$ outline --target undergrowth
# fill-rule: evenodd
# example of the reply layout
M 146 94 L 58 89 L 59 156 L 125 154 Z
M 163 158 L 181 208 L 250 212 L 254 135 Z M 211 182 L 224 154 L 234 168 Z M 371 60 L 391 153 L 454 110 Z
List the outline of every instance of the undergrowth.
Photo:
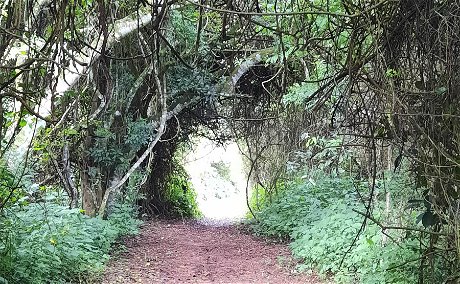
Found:
M 369 190 L 368 182 L 352 180 L 346 177 L 324 177 L 314 180 L 298 179 L 287 184 L 285 188 L 258 212 L 257 216 L 259 221 L 254 227 L 255 232 L 260 235 L 291 240 L 290 246 L 294 255 L 303 260 L 300 269 L 310 271 L 317 271 L 324 276 L 333 275 L 335 283 L 394 283 L 407 284 L 417 283 L 418 277 L 421 241 L 416 234 L 408 234 L 402 231 L 386 231 L 387 236 L 383 234 L 381 228 L 369 220 L 352 247 L 350 248 L 364 221 L 363 216 L 355 212 L 364 212 Z M 400 204 L 392 204 L 392 208 L 385 208 L 385 194 L 401 195 L 409 184 L 407 178 L 395 176 L 384 181 L 378 181 L 374 194 L 373 213 L 382 223 L 418 226 L 416 219 L 417 214 L 416 210 L 409 210 Z M 442 274 L 442 270 L 436 268 L 433 272 L 438 280 Z M 405 198 L 399 195 L 397 201 Z M 407 218 L 395 218 L 403 215 Z
M 197 199 L 197 195 L 188 175 L 185 170 L 180 164 L 176 162 L 173 172 L 171 174 L 167 183 L 165 200 L 170 204 L 170 208 L 169 213 L 171 217 L 192 218 L 200 217 L 201 213 L 198 207 Z
M 111 246 L 120 236 L 136 233 L 140 222 L 135 218 L 136 214 L 135 208 L 127 204 L 119 204 L 115 205 L 111 214 L 107 220 L 87 217 L 81 209 L 69 209 L 55 200 L 53 195 L 46 195 L 46 201 L 29 204 L 25 206 L 14 206 L 4 210 L 0 217 L 0 283 L 90 283 L 99 277 L 108 259 Z

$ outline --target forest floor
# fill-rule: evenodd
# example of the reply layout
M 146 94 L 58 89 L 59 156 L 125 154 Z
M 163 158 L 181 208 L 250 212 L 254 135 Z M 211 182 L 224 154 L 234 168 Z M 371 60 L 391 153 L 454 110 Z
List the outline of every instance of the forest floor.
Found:
M 124 240 L 125 251 L 112 258 L 107 269 L 102 283 L 106 284 L 125 283 L 287 283 L 298 283 L 317 284 L 322 282 L 315 276 L 311 275 L 299 274 L 295 272 L 296 261 L 292 258 L 286 245 L 270 243 L 264 240 L 257 238 L 233 225 L 209 222 L 187 221 L 150 221 L 143 225 L 138 235 Z

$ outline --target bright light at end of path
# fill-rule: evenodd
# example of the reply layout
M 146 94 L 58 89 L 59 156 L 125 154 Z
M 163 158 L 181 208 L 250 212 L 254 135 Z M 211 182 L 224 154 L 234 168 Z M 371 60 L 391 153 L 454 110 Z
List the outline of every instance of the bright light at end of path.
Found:
M 245 193 L 246 181 L 246 176 L 244 172 L 243 158 L 235 142 L 229 142 L 225 146 L 219 145 L 205 138 L 201 138 L 194 146 L 192 151 L 185 157 L 184 166 L 191 179 L 193 186 L 197 193 L 197 199 L 200 210 L 205 218 L 218 219 L 218 220 L 227 219 L 236 220 L 244 218 L 247 210 Z

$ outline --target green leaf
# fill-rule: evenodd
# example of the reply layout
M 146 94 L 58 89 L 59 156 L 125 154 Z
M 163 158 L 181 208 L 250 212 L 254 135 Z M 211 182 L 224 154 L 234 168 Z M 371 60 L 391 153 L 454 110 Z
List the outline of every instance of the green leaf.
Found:
M 443 86 L 441 87 L 436 88 L 435 92 L 436 92 L 437 95 L 441 95 L 447 92 L 447 88 Z
M 42 67 L 39 69 L 39 72 L 40 76 L 45 76 L 47 71 L 46 68 Z
M 73 128 L 68 128 L 70 129 L 66 129 L 65 132 L 66 135 L 77 135 L 78 133 L 78 131 L 77 130 Z
M 19 126 L 22 127 L 26 126 L 27 125 L 27 121 L 23 119 L 21 119 L 19 123 Z
M 398 77 L 400 73 L 397 70 L 390 68 L 386 70 L 386 76 L 389 78 L 393 78 Z

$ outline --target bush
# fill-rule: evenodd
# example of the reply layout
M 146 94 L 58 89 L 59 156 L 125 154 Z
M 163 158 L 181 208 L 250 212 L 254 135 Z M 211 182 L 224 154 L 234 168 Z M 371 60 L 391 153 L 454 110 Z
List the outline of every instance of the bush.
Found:
M 255 185 L 250 191 L 249 202 L 250 207 L 255 214 L 256 214 L 262 210 L 268 203 L 269 205 L 269 198 L 270 198 L 269 194 L 266 189 L 259 185 Z M 253 216 L 249 210 L 246 213 L 245 217 L 248 219 L 252 220 Z
M 304 263 L 299 267 L 306 270 L 314 269 L 324 276 L 332 274 L 338 283 L 416 283 L 418 278 L 418 259 L 421 255 L 419 240 L 412 237 L 405 236 L 400 232 L 389 232 L 391 236 L 397 243 L 390 240 L 383 241 L 383 235 L 379 227 L 368 220 L 367 225 L 356 241 L 351 252 L 349 249 L 363 222 L 363 217 L 352 210 L 365 211 L 364 206 L 358 199 L 356 189 L 358 188 L 364 198 L 369 195 L 366 182 L 359 182 L 346 178 L 323 178 L 317 182 L 300 180 L 292 182 L 269 204 L 258 215 L 259 223 L 254 225 L 255 231 L 261 235 L 293 240 L 290 245 L 294 255 L 302 259 Z M 391 192 L 400 192 L 404 190 L 403 186 L 407 186 L 404 179 L 394 178 L 393 182 L 386 184 L 386 191 Z M 378 210 L 380 202 L 376 200 L 374 216 L 378 218 L 383 212 Z M 375 190 L 378 198 L 378 192 L 380 187 Z M 413 221 L 416 214 L 411 214 Z
M 13 171 L 9 169 L 4 161 L 0 160 L 0 207 L 5 208 L 9 207 L 18 202 L 24 203 L 23 198 L 26 195 L 22 187 L 22 183 L 17 180 L 17 177 Z
M 279 192 L 278 196 L 273 197 L 273 202 L 263 207 L 259 214 L 260 223 L 254 227 L 257 233 L 269 236 L 283 238 L 289 238 L 295 229 L 305 223 L 322 217 L 320 209 L 324 208 L 338 200 L 344 199 L 350 193 L 345 193 L 353 188 L 351 180 L 327 179 L 321 181 L 321 184 L 315 184 L 298 179 L 289 183 Z
M 193 217 L 197 217 L 201 216 L 201 212 L 199 210 L 198 205 L 196 200 L 197 196 L 195 191 L 184 168 L 177 163 L 174 170 L 171 174 L 168 181 L 167 185 L 167 189 L 165 199 L 168 204 L 169 202 L 170 208 L 169 213 L 174 217 L 188 218 Z
M 35 203 L 21 207 L 13 207 L 6 211 L 0 218 L 0 275 L 10 283 L 88 283 L 95 279 L 102 270 L 109 257 L 108 253 L 113 242 L 122 235 L 136 233 L 139 223 L 134 217 L 136 212 L 131 206 L 119 204 L 114 209 L 108 220 L 93 218 L 83 215 L 81 209 L 71 209 L 48 200 L 47 202 Z

